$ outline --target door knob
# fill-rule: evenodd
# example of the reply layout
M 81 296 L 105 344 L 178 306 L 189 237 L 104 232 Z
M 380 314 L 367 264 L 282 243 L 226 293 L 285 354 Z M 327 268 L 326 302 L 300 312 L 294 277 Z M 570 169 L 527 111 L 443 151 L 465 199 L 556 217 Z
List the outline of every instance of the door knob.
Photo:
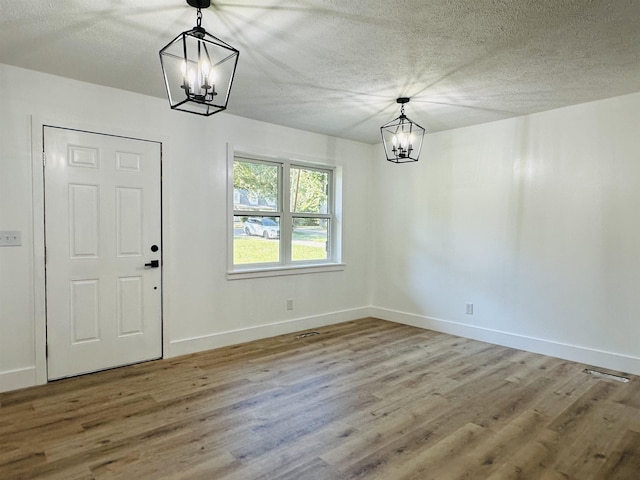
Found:
M 150 262 L 145 264 L 144 266 L 147 267 L 154 268 L 158 268 L 159 266 L 159 260 L 151 260 Z

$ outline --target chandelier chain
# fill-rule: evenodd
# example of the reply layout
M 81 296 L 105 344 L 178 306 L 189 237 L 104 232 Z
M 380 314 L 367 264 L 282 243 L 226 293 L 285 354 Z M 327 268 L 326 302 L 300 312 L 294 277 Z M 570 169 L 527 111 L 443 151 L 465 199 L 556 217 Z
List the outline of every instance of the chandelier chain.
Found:
M 199 8 L 197 8 L 197 26 L 200 27 L 201 27 L 202 15 L 201 9 Z

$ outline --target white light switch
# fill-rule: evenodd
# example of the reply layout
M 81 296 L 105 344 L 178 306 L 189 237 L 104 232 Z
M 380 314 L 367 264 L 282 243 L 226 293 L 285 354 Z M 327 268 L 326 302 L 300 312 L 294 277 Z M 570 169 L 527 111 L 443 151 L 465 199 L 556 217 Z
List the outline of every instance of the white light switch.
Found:
M 22 245 L 21 236 L 21 231 L 0 231 L 0 247 L 5 246 L 18 246 Z

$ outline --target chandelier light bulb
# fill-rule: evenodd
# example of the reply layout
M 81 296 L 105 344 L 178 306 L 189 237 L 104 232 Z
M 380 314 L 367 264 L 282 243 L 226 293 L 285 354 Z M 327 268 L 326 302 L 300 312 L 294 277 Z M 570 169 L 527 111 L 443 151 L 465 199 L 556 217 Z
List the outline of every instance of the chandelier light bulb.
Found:
M 200 69 L 202 73 L 203 78 L 207 79 L 209 77 L 210 69 L 210 65 L 207 59 L 203 59 L 201 63 Z
M 193 93 L 196 80 L 196 74 L 193 69 L 189 69 L 188 76 L 188 82 L 190 91 Z

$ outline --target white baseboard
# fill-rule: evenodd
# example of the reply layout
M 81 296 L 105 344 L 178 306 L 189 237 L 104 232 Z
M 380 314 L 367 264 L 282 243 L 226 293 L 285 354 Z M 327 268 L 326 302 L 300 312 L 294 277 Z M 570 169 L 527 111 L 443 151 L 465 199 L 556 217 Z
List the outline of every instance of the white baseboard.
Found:
M 358 319 L 370 316 L 370 307 L 363 307 L 354 309 L 277 322 L 197 337 L 176 340 L 170 341 L 170 351 L 166 353 L 164 357 L 168 358 L 203 351 L 270 337 L 301 331 Z
M 19 369 L 8 371 L 0 372 L 0 392 L 5 392 L 33 386 L 36 385 L 36 367 L 29 367 L 27 368 Z
M 537 338 L 449 321 L 445 320 L 376 307 L 371 307 L 370 316 L 385 320 L 481 341 L 577 362 L 589 365 L 637 375 L 640 375 L 640 358 Z
M 166 358 L 198 352 L 260 339 L 312 329 L 367 317 L 375 317 L 380 319 L 509 347 L 559 358 L 636 375 L 640 375 L 640 358 L 542 339 L 434 318 L 378 307 L 363 307 L 359 308 L 300 318 L 191 338 L 170 341 L 170 351 L 165 353 Z M 33 386 L 37 384 L 36 367 L 29 367 L 8 371 L 0 372 L 0 393 Z

